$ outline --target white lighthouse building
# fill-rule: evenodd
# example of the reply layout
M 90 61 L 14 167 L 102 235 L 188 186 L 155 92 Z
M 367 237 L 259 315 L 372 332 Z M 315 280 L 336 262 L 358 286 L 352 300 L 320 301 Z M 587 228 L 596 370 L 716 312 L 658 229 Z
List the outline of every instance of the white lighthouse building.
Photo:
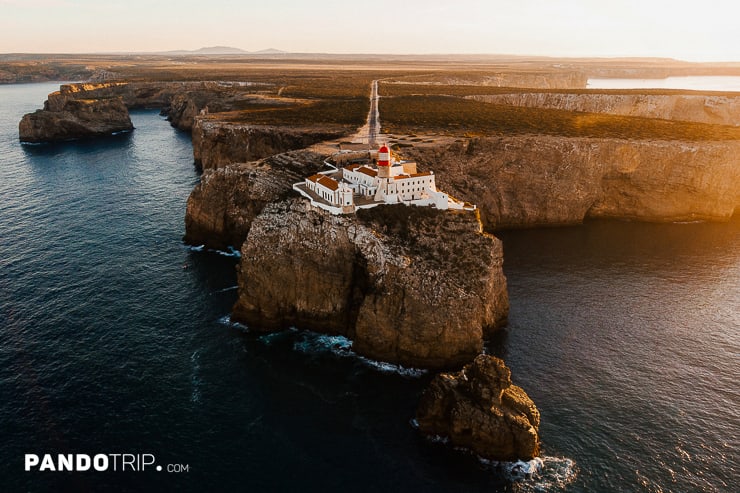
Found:
M 293 188 L 311 201 L 311 204 L 336 214 L 351 213 L 360 208 L 368 208 L 383 204 L 403 204 L 421 206 L 431 206 L 441 209 L 475 209 L 474 205 L 458 201 L 447 194 L 437 190 L 434 173 L 430 171 L 419 173 L 415 162 L 394 159 L 388 145 L 383 145 L 378 149 L 375 164 L 371 163 L 374 152 L 370 152 L 366 162 L 351 164 L 342 168 L 316 174 L 306 178 L 304 182 L 294 184 Z

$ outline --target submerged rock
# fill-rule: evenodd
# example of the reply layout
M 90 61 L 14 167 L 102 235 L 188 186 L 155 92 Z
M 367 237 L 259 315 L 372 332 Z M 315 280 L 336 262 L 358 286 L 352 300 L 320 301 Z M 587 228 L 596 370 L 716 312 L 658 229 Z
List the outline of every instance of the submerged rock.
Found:
M 421 397 L 416 416 L 420 431 L 426 435 L 447 437 L 452 445 L 466 448 L 487 459 L 508 461 L 533 459 L 539 452 L 539 442 L 538 429 L 541 417 L 534 403 L 521 388 L 511 384 L 511 372 L 502 359 L 486 355 L 480 355 L 457 373 L 443 373 L 436 376 Z

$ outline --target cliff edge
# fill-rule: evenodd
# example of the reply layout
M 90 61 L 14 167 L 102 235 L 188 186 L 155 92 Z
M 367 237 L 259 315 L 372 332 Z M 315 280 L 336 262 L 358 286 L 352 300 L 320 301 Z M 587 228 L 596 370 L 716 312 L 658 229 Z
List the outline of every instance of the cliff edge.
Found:
M 588 218 L 611 218 L 659 222 L 708 220 L 728 221 L 740 204 L 740 141 L 715 141 L 635 140 L 607 138 L 564 137 L 548 135 L 519 135 L 515 136 L 485 136 L 448 143 L 417 145 L 404 149 L 403 154 L 436 171 L 439 187 L 460 199 L 478 204 L 486 231 L 508 228 L 577 224 Z

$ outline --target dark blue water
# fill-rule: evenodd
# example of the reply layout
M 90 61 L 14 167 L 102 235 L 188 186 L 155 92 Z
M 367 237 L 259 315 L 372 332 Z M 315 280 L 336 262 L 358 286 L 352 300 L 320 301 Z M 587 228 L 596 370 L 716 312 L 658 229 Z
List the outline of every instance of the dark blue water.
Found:
M 171 128 L 156 112 L 133 113 L 135 132 L 103 140 L 47 146 L 20 146 L 16 126 L 23 113 L 36 109 L 55 85 L 0 86 L 0 491 L 138 491 L 151 489 L 281 491 L 733 491 L 738 473 L 740 322 L 740 221 L 724 224 L 649 225 L 595 222 L 584 227 L 503 233 L 512 305 L 509 328 L 488 345 L 491 352 L 505 357 L 516 379 L 535 400 L 541 411 L 545 472 L 536 480 L 513 483 L 499 471 L 465 455 L 419 438 L 409 424 L 418 397 L 431 375 L 397 374 L 347 354 L 345 341 L 294 331 L 261 338 L 225 321 L 235 297 L 235 259 L 214 253 L 189 251 L 181 244 L 185 200 L 197 180 L 189 137 Z M 189 472 L 81 473 L 23 472 L 25 453 L 154 453 L 158 464 L 187 464 Z

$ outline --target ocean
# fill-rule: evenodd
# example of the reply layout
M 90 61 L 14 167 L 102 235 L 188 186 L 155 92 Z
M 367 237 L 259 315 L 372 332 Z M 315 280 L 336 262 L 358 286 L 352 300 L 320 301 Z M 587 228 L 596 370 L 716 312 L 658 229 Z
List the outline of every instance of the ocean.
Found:
M 740 76 L 673 76 L 660 79 L 630 78 L 590 78 L 586 84 L 589 89 L 676 89 L 712 91 L 735 91 L 740 92 Z
M 523 481 L 511 476 L 506 465 L 482 463 L 475 457 L 419 437 L 411 424 L 417 399 L 433 375 L 357 358 L 346 339 L 296 330 L 261 336 L 229 321 L 229 310 L 236 298 L 235 257 L 183 246 L 185 202 L 199 176 L 193 165 L 190 136 L 172 128 L 156 111 L 133 111 L 134 132 L 97 140 L 33 146 L 19 144 L 17 125 L 22 115 L 37 108 L 57 84 L 0 86 L 0 477 L 3 491 L 322 491 L 402 491 L 725 492 L 737 488 L 740 417 L 740 217 L 726 224 L 651 224 L 593 221 L 577 227 L 502 232 L 511 301 L 510 324 L 488 343 L 486 350 L 507 360 L 515 382 L 526 390 L 541 410 L 543 472 Z M 59 472 L 24 471 L 24 454 L 65 454 L 153 456 L 163 470 Z

